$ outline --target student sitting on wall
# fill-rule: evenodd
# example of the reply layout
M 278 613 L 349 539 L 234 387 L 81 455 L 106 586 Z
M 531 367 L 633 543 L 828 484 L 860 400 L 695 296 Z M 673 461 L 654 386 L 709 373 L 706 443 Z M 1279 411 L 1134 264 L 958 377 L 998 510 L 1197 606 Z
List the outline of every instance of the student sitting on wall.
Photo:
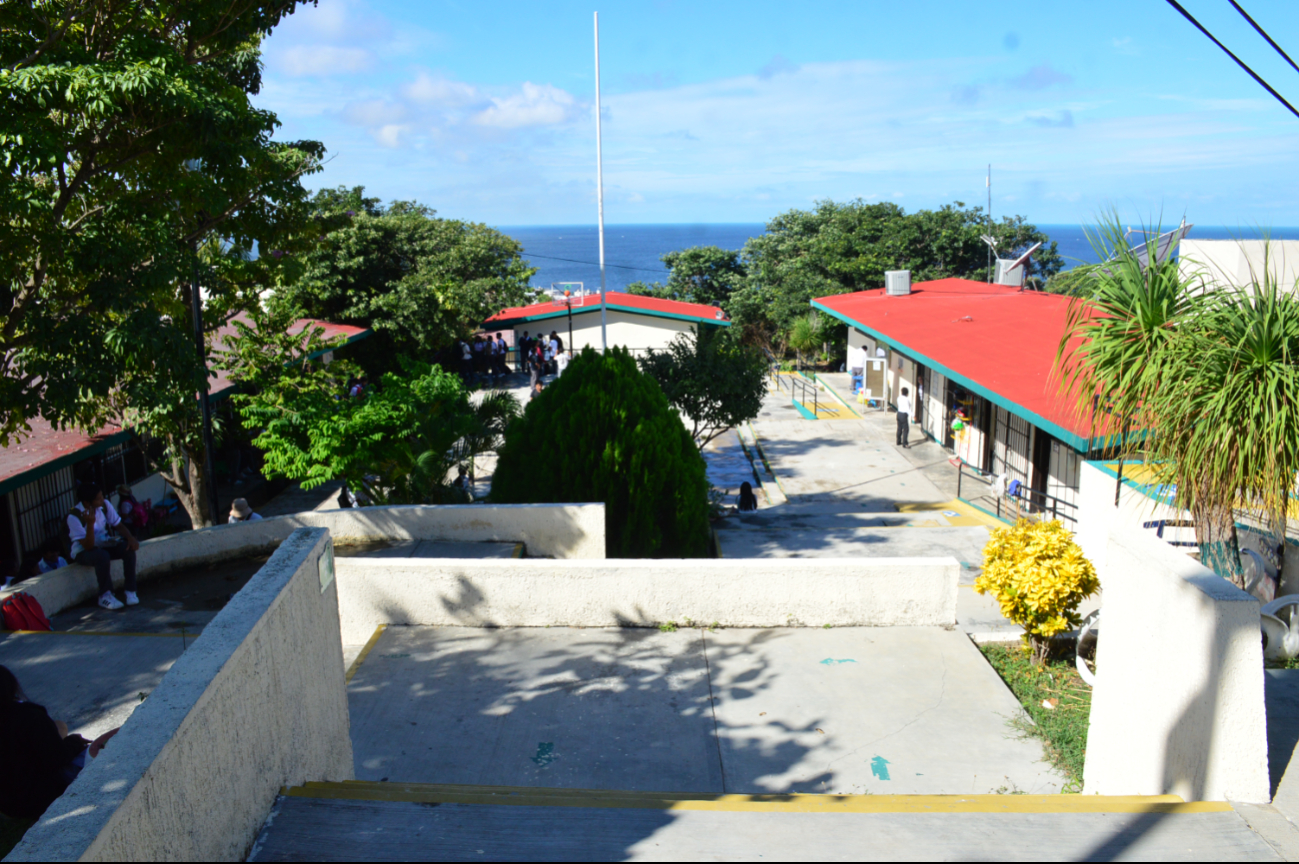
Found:
M 59 553 L 60 550 L 54 545 L 50 545 L 45 548 L 43 555 L 38 564 L 39 573 L 44 574 L 60 568 L 68 566 L 68 562 Z
M 79 489 L 80 501 L 66 519 L 73 559 L 76 563 L 95 567 L 100 595 L 98 602 L 103 609 L 115 610 L 123 608 L 123 603 L 113 595 L 110 569 L 112 560 L 122 560 L 125 579 L 125 605 L 132 606 L 139 602 L 136 592 L 136 552 L 139 548 L 139 543 L 128 529 L 111 503 L 106 501 L 102 491 L 95 482 L 82 483 Z M 115 530 L 118 536 L 111 536 L 110 529 Z
M 69 733 L 66 724 L 51 719 L 43 706 L 26 700 L 13 672 L 0 665 L 0 748 L 4 752 L 0 764 L 0 811 L 11 818 L 38 819 L 54 800 L 60 796 L 85 766 L 87 757 L 95 758 L 119 729 L 113 729 L 91 742 L 79 735 Z

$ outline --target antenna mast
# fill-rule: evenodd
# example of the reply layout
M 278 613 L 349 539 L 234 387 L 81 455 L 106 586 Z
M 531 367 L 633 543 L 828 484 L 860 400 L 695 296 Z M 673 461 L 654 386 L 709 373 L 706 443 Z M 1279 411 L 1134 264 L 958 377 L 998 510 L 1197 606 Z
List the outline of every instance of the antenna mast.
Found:
M 990 182 L 991 172 L 991 166 L 989 163 L 986 177 L 987 199 L 988 236 L 993 237 L 992 231 L 991 194 Z M 992 284 L 993 278 L 992 272 L 993 262 L 993 248 L 989 244 L 988 263 L 988 274 L 987 281 Z
M 607 351 L 607 322 L 603 200 L 600 83 L 598 10 L 594 15 L 595 49 L 595 105 L 597 136 L 597 183 L 600 283 L 602 351 Z

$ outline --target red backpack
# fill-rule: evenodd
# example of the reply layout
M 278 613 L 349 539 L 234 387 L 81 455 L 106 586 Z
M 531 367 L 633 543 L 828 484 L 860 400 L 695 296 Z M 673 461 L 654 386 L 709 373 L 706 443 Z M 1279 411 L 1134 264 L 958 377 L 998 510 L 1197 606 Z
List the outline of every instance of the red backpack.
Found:
M 16 592 L 5 599 L 0 605 L 0 611 L 5 629 L 13 631 L 23 630 L 30 631 L 52 631 L 49 619 L 45 615 L 38 601 L 25 592 Z

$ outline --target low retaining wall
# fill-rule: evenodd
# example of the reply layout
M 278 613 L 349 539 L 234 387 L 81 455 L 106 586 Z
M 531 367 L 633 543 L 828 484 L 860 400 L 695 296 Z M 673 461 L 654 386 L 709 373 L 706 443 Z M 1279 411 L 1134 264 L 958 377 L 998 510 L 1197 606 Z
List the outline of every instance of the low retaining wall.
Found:
M 462 505 L 370 507 L 307 512 L 185 532 L 144 541 L 137 553 L 137 577 L 143 580 L 179 569 L 272 550 L 301 527 L 328 528 L 337 546 L 396 539 L 524 542 L 530 555 L 564 558 L 605 558 L 605 521 L 603 504 L 555 505 Z M 97 584 L 93 568 L 74 565 L 15 584 L 10 592 L 0 592 L 0 598 L 19 589 L 31 594 L 49 616 L 97 596 Z M 122 587 L 121 562 L 113 562 L 114 585 Z
M 333 554 L 328 533 L 320 528 L 296 530 L 256 575 L 207 626 L 97 759 L 93 760 L 5 860 L 10 861 L 243 860 L 281 787 L 312 781 L 336 781 L 354 778 L 339 632 L 337 581 L 333 579 Z
M 379 624 L 489 626 L 655 626 L 662 622 L 686 620 L 743 627 L 808 626 L 943 626 L 955 624 L 959 563 L 953 558 L 642 560 L 580 561 L 576 560 L 408 559 L 349 557 L 337 561 L 343 638 L 346 644 L 365 643 Z
M 1105 601 L 1097 653 L 1097 681 L 1093 694 L 1084 775 L 1084 793 L 1106 795 L 1177 794 L 1188 800 L 1268 801 L 1269 787 L 1263 664 L 1257 600 L 1139 527 L 1117 526 L 1110 530 L 1103 584 Z

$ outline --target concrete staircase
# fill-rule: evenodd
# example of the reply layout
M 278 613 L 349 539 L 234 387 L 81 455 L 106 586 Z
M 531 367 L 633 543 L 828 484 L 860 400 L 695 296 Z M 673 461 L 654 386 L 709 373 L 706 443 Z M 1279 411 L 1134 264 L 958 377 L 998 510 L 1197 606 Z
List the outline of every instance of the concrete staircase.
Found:
M 401 861 L 814 860 L 980 859 L 985 860 L 1109 860 L 1115 858 L 1174 860 L 1278 860 L 1275 853 L 1226 802 L 1184 803 L 1174 796 L 1116 797 L 1066 795 L 717 795 L 514 787 L 456 786 L 351 781 L 340 783 L 312 783 L 286 791 L 279 797 L 250 853 L 248 861 Z

